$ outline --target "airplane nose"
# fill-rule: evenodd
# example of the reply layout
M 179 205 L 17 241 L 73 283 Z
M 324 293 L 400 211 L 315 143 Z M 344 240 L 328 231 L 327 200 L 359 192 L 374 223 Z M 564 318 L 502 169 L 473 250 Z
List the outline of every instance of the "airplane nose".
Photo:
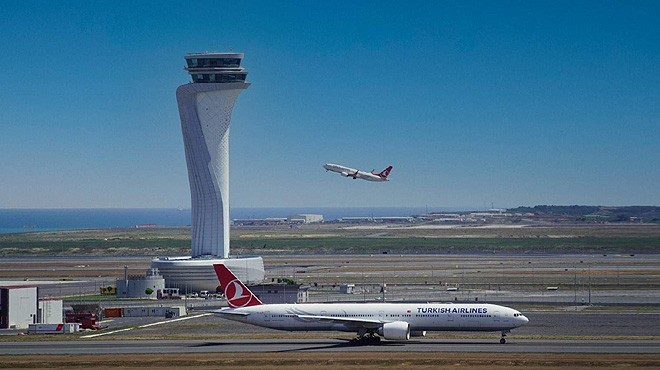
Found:
M 529 321 L 529 319 L 525 316 L 521 316 L 522 321 L 522 325 L 524 325 L 528 323 Z

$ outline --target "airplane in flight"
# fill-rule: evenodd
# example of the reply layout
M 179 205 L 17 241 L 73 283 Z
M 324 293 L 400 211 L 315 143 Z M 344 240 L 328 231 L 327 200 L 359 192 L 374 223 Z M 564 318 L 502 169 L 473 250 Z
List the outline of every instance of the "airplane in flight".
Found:
M 357 337 L 350 342 L 354 344 L 368 344 L 377 343 L 383 338 L 389 340 L 408 340 L 412 337 L 424 337 L 427 331 L 501 331 L 500 343 L 504 344 L 506 335 L 510 330 L 526 324 L 528 320 L 523 314 L 512 308 L 491 304 L 417 303 L 313 303 L 291 304 L 263 304 L 224 264 L 213 264 L 215 270 L 229 307 L 214 311 L 215 314 L 228 319 L 258 326 L 289 331 L 332 331 L 357 332 Z
M 392 166 L 389 166 L 384 170 L 379 173 L 375 173 L 375 169 L 370 172 L 361 171 L 356 169 L 351 168 L 335 164 L 328 163 L 323 165 L 323 168 L 327 171 L 331 171 L 339 173 L 345 177 L 351 177 L 354 179 L 362 179 L 370 181 L 374 181 L 378 182 L 389 181 L 387 177 L 392 169 Z

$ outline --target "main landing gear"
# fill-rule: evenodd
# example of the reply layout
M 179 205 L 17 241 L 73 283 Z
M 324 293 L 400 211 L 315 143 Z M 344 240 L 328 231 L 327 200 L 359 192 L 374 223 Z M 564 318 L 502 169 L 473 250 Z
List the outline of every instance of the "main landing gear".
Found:
M 505 340 L 506 334 L 510 332 L 510 330 L 503 330 L 501 333 L 501 337 L 500 342 L 501 344 L 505 344 L 506 342 L 506 338 Z
M 376 334 L 372 333 L 366 333 L 364 334 L 358 334 L 358 336 L 357 337 L 350 340 L 349 344 L 354 345 L 371 345 L 380 343 L 381 339 L 381 337 Z

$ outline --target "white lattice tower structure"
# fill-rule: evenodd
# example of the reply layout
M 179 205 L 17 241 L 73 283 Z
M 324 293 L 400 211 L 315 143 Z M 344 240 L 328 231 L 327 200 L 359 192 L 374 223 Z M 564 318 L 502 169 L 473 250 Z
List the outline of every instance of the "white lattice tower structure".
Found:
M 192 224 L 192 257 L 213 256 L 228 258 L 230 248 L 229 225 L 229 135 L 232 109 L 239 94 L 251 84 L 245 82 L 247 73 L 240 65 L 243 53 L 204 53 L 202 54 L 189 54 L 185 57 L 187 64 L 186 69 L 192 77 L 192 82 L 178 87 L 176 94 L 180 116 L 191 192 Z

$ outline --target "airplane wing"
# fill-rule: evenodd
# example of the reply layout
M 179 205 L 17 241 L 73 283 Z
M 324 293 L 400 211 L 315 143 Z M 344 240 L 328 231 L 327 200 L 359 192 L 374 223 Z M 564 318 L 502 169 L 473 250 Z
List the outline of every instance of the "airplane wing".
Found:
M 231 316 L 229 315 L 237 316 L 241 316 L 245 317 L 251 314 L 248 312 L 237 311 L 231 310 L 221 309 L 219 310 L 213 311 L 214 314 L 219 315 L 226 315 Z
M 378 328 L 384 323 L 379 320 L 375 319 L 364 319 L 358 318 L 338 317 L 327 316 L 309 315 L 302 315 L 298 314 L 297 317 L 304 319 L 316 320 L 323 321 L 332 322 L 360 327 L 371 328 Z

